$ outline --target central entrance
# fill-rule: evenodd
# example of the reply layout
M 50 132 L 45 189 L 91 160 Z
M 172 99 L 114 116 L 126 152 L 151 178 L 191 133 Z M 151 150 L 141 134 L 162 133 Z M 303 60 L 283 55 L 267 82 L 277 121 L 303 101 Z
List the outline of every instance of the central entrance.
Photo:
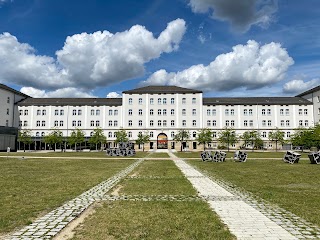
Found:
M 157 149 L 168 149 L 168 139 L 166 134 L 162 133 L 160 133 L 157 138 Z

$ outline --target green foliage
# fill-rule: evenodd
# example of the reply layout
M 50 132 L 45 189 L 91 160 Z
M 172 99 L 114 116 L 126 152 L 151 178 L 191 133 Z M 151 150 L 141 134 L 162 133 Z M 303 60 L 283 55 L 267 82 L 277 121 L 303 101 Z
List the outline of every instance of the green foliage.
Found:
M 228 150 L 229 152 L 229 146 L 238 142 L 238 138 L 234 129 L 232 128 L 225 127 L 224 129 L 219 132 L 218 133 L 218 141 L 223 145 L 227 145 Z
M 182 129 L 180 129 L 176 135 L 175 135 L 173 140 L 176 142 L 180 142 L 181 144 L 181 152 L 182 150 L 182 143 L 188 140 L 189 138 L 190 140 L 190 135 L 189 131 Z
M 56 146 L 56 144 L 61 144 L 63 141 L 62 132 L 60 130 L 56 129 L 52 129 L 50 133 L 44 137 L 44 142 L 54 146 Z M 56 148 L 57 147 L 54 147 L 54 151 Z
M 127 134 L 125 130 L 122 129 L 116 132 L 116 138 L 115 143 L 124 142 L 128 142 L 129 140 Z
M 148 132 L 145 132 L 144 134 L 140 132 L 139 131 L 138 138 L 136 141 L 136 143 L 140 145 L 141 143 L 143 146 L 143 152 L 144 150 L 144 144 L 149 142 L 150 141 L 150 137 Z
M 313 127 L 305 128 L 300 128 L 296 129 L 294 134 L 291 137 L 291 143 L 295 146 L 301 146 L 306 149 L 307 148 L 308 149 L 312 147 L 317 147 L 318 150 L 320 147 L 320 125 L 318 124 Z
M 85 138 L 84 137 L 85 135 L 83 131 L 79 129 L 74 129 L 71 133 L 70 137 L 68 139 L 68 144 L 73 145 L 75 145 L 75 150 L 77 150 L 77 144 L 80 143 L 80 144 L 84 142 Z
M 271 132 L 269 132 L 268 138 L 271 142 L 275 142 L 276 144 L 276 152 L 278 148 L 278 143 L 283 144 L 285 142 L 284 137 L 284 132 L 279 130 L 280 129 L 277 129 Z
M 89 143 L 95 145 L 96 147 L 96 149 L 97 151 L 97 147 L 99 143 L 104 144 L 102 143 L 106 143 L 106 136 L 104 134 L 102 129 L 100 128 L 96 128 L 95 130 L 94 128 L 94 132 L 90 139 L 88 141 Z
M 31 130 L 26 129 L 24 130 L 20 130 L 18 134 L 18 141 L 23 143 L 24 145 L 24 152 L 25 150 L 25 146 L 26 144 L 30 144 L 32 143 Z
M 242 136 L 240 137 L 244 142 L 244 144 L 245 148 L 247 144 L 250 143 L 252 147 L 252 149 L 256 148 L 257 149 L 263 146 L 263 142 L 258 131 L 254 130 L 250 131 L 248 131 L 244 132 Z
M 210 143 L 211 141 L 212 143 L 212 131 L 210 129 L 206 128 L 205 129 L 201 129 L 197 135 L 196 141 L 198 141 L 198 144 L 203 144 L 204 146 L 204 151 L 205 149 L 206 144 Z

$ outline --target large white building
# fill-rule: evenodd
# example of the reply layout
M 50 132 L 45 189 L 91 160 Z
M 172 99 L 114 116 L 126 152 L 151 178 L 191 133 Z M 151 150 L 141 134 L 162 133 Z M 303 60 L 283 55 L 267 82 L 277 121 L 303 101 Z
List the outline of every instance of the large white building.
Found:
M 139 132 L 148 131 L 151 140 L 146 149 L 171 148 L 180 149 L 179 143 L 174 143 L 173 138 L 179 129 L 184 129 L 190 131 L 191 139 L 183 145 L 191 150 L 200 148 L 195 140 L 198 130 L 205 128 L 211 128 L 215 139 L 225 126 L 235 128 L 238 135 L 250 130 L 259 130 L 266 148 L 273 148 L 272 144 L 268 140 L 268 133 L 277 128 L 285 132 L 285 137 L 289 138 L 296 128 L 313 126 L 319 119 L 318 113 L 314 114 L 318 109 L 313 102 L 320 102 L 320 87 L 312 93 L 317 96 L 309 97 L 311 93 L 307 92 L 303 95 L 295 97 L 258 97 L 236 98 L 204 98 L 202 91 L 172 86 L 148 86 L 123 92 L 122 98 L 25 98 L 16 104 L 17 116 L 12 118 L 9 123 L 22 129 L 30 129 L 37 149 L 42 149 L 46 147 L 41 141 L 42 137 L 49 133 L 51 129 L 58 128 L 66 136 L 70 136 L 71 131 L 78 128 L 84 131 L 87 138 L 92 134 L 94 129 L 98 127 L 102 128 L 107 138 L 108 144 L 112 146 L 115 139 L 115 133 L 120 129 L 126 130 L 130 140 L 135 141 Z M 213 141 L 211 147 L 217 147 L 217 141 Z M 1 115 L 6 112 L 6 108 L 4 108 Z

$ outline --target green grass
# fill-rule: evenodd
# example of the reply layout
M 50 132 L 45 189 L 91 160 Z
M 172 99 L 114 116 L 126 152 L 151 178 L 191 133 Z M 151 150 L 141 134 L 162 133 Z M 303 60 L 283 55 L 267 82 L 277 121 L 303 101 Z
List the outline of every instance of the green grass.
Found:
M 75 237 L 73 239 L 77 240 L 88 239 L 172 239 L 211 239 L 222 240 L 235 239 L 219 220 L 215 214 L 211 211 L 206 203 L 202 202 L 142 202 L 119 201 L 115 202 L 105 202 L 102 207 L 97 208 L 96 213 L 87 218 L 83 226 L 77 228 Z
M 181 172 L 171 160 L 147 160 L 149 161 L 144 161 L 143 164 L 139 165 L 133 173 L 137 176 L 150 176 L 169 177 L 179 177 L 179 178 L 183 177 L 182 173 Z
M 61 205 L 66 201 L 72 199 L 93 186 L 110 177 L 134 162 L 131 160 L 123 160 L 109 159 L 97 160 L 93 159 L 87 160 L 65 159 L 34 159 L 30 158 L 26 160 L 11 159 L 1 158 L 0 163 L 1 174 L 0 177 L 0 233 L 11 231 L 15 228 L 28 224 L 41 214 L 44 214 Z
M 310 164 L 308 160 L 302 160 L 297 164 L 287 164 L 280 160 L 261 160 L 250 160 L 245 163 L 237 163 L 229 161 L 224 163 L 203 162 L 198 160 L 188 160 L 189 163 L 201 169 L 206 171 L 210 174 L 226 180 L 272 203 L 276 204 L 317 225 L 320 226 L 320 210 L 319 206 L 320 194 L 320 166 Z
M 148 155 L 148 158 L 170 158 L 168 154 L 167 153 L 163 153 L 159 152 L 161 153 L 150 153 L 152 154 Z

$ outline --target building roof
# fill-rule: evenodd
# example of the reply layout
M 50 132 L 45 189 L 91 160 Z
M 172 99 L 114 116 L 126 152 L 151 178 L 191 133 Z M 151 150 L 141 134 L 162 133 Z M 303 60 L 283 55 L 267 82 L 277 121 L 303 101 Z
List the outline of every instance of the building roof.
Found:
M 203 105 L 312 105 L 312 102 L 309 101 L 300 97 L 244 97 L 242 98 L 203 98 Z
M 31 97 L 18 91 L 5 85 L 0 83 L 0 89 L 3 89 L 11 92 L 18 95 L 25 97 Z
M 132 90 L 124 91 L 123 92 L 123 93 L 128 94 L 147 94 L 145 93 L 152 94 L 165 94 L 184 93 L 202 93 L 202 91 L 191 89 L 184 88 L 175 86 L 147 86 L 145 87 L 137 88 Z
M 320 90 L 320 85 L 318 86 L 313 88 L 297 95 L 295 96 L 297 97 L 301 97 L 306 95 L 317 91 Z
M 100 106 L 104 105 L 109 106 L 121 106 L 122 104 L 122 98 L 28 98 L 23 100 L 18 103 L 19 106 L 30 106 L 34 105 L 39 106 L 47 106 L 51 105 L 56 106 L 67 106 L 65 105 L 74 106 Z

